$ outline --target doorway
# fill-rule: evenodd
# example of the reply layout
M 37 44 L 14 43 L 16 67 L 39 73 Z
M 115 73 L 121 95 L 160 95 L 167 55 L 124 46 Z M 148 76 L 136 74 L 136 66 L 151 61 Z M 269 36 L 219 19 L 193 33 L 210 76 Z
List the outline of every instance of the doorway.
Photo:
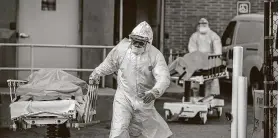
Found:
M 161 17 L 160 19 L 161 13 L 161 5 L 160 0 L 122 0 L 123 2 L 123 9 L 122 20 L 123 24 L 121 28 L 120 22 L 121 18 L 121 9 L 120 11 L 121 5 L 121 0 L 116 0 L 115 3 L 115 15 L 114 36 L 114 44 L 116 45 L 119 41 L 119 40 L 124 38 L 128 38 L 128 36 L 131 32 L 136 26 L 138 24 L 143 21 L 146 21 L 151 27 L 153 31 L 153 40 L 152 44 L 157 48 L 160 49 L 160 25 Z M 122 38 L 119 37 L 122 32 Z

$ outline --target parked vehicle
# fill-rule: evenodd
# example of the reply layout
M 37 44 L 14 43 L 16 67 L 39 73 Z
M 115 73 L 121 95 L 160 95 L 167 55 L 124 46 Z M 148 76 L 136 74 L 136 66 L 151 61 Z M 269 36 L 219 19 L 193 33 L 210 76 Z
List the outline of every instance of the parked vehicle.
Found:
M 221 38 L 222 42 L 223 50 L 223 56 L 225 56 L 229 73 L 230 80 L 224 80 L 227 82 L 231 82 L 233 65 L 233 46 L 243 46 L 243 76 L 247 77 L 248 83 L 248 102 L 251 103 L 253 102 L 253 89 L 263 89 L 263 82 L 264 78 L 263 74 L 264 52 L 264 14 L 247 14 L 245 15 L 239 15 L 234 17 L 229 23 Z M 278 38 L 277 23 L 273 30 L 274 36 L 276 36 L 276 42 L 273 43 L 275 49 L 278 49 Z M 274 49 L 273 57 L 274 65 L 278 66 L 278 51 Z M 274 76 L 277 81 L 278 78 L 277 73 L 278 69 L 274 71 Z M 274 16 L 274 22 L 277 22 L 277 16 Z M 274 88 L 277 89 L 277 83 Z

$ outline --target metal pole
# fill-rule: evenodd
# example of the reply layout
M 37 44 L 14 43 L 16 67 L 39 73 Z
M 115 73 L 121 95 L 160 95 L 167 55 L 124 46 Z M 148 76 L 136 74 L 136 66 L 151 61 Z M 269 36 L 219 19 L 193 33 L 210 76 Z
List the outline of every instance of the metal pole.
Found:
M 233 68 L 232 85 L 232 117 L 233 115 L 231 126 L 231 138 L 237 138 L 238 130 L 237 128 L 238 124 L 237 125 L 238 119 L 238 94 L 237 90 L 238 86 L 238 77 L 242 75 L 243 59 L 243 47 L 239 46 L 237 46 L 233 48 Z
M 30 59 L 31 63 L 31 74 L 32 74 L 34 70 L 33 71 L 34 65 L 34 50 L 32 45 L 30 48 L 30 55 L 31 61 Z
M 182 102 L 190 102 L 191 92 L 191 81 L 188 81 L 184 80 L 184 101 Z
M 68 68 L 33 68 L 33 71 L 37 70 L 46 69 L 59 69 L 64 71 L 79 72 L 91 72 L 95 70 L 93 69 L 84 69 Z M 30 71 L 31 69 L 31 67 L 27 68 L 15 67 L 0 67 L 0 72 L 1 70 L 5 70 L 20 71 Z
M 120 24 L 119 29 L 119 43 L 122 39 L 123 37 L 123 0 L 120 0 L 120 15 L 119 26 Z
M 278 121 L 279 119 L 278 113 L 279 111 L 279 107 L 278 109 L 279 105 L 279 101 L 278 103 L 279 95 L 277 93 L 277 119 Z M 277 125 L 276 128 L 277 126 L 277 131 L 276 135 L 278 138 L 279 127 L 278 126 L 278 122 L 277 120 Z M 278 93 L 278 90 L 277 91 Z
M 104 48 L 103 51 L 103 62 L 105 60 L 106 56 L 106 48 Z M 105 86 L 105 76 L 103 76 L 102 79 L 102 88 L 106 87 Z
M 161 3 L 161 15 L 160 20 L 161 18 L 160 23 L 160 50 L 163 54 L 164 50 L 164 17 L 165 13 L 164 15 L 165 8 L 164 10 L 165 2 L 165 0 L 162 0 Z
M 110 49 L 114 48 L 114 46 L 110 46 L 98 45 L 67 45 L 51 44 L 31 44 L 15 43 L 0 43 L 0 46 L 15 47 L 29 47 L 33 46 L 34 47 L 43 47 L 58 48 L 90 48 L 95 49 L 100 48 L 98 49 L 108 48 L 112 48 Z
M 245 77 L 239 76 L 238 79 L 238 111 L 238 138 L 247 138 L 247 77 Z
M 270 112 L 269 114 L 270 96 L 269 86 L 268 82 L 270 81 L 269 72 L 270 69 L 268 68 L 269 66 L 269 58 L 271 53 L 270 52 L 270 35 L 271 37 L 270 32 L 271 32 L 270 27 L 270 22 L 271 24 L 270 18 L 271 12 L 270 14 L 271 9 L 270 11 L 271 2 L 269 1 L 265 1 L 264 4 L 264 38 L 265 36 L 264 43 L 264 63 L 263 67 L 264 75 L 264 121 L 264 138 L 270 138 Z

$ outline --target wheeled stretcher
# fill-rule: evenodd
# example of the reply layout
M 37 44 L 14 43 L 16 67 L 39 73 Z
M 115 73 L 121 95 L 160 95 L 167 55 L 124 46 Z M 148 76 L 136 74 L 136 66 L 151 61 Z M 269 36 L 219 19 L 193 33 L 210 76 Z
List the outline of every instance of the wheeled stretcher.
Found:
M 192 74 L 188 74 L 188 77 L 184 77 L 187 75 L 187 68 L 191 64 L 176 63 L 178 67 L 173 68 L 171 76 L 172 76 L 172 80 L 176 81 L 177 85 L 182 85 L 184 88 L 184 95 L 181 102 L 168 102 L 164 103 L 165 118 L 167 121 L 182 120 L 180 119 L 187 120 L 191 118 L 199 118 L 201 123 L 202 124 L 206 124 L 207 120 L 207 114 L 213 114 L 213 111 L 217 111 L 217 116 L 221 118 L 222 112 L 222 108 L 224 105 L 224 100 L 218 97 L 218 95 L 210 95 L 206 97 L 203 97 L 199 95 L 196 95 L 193 89 L 191 89 L 191 83 L 194 82 L 199 83 L 200 86 L 203 86 L 204 82 L 219 78 L 224 78 L 224 77 L 228 78 L 229 75 L 227 71 L 226 67 L 222 61 L 222 55 L 208 55 L 207 60 L 206 68 L 198 69 L 200 70 L 195 70 Z M 187 61 L 179 59 L 183 62 L 187 63 Z M 185 58 L 192 57 L 189 56 Z M 196 61 L 192 61 L 193 63 Z
M 87 93 L 83 96 L 84 102 L 82 107 L 73 96 L 71 98 L 67 99 L 33 101 L 34 100 L 21 100 L 17 93 L 17 87 L 28 84 L 28 81 L 18 80 L 7 80 L 8 85 L 10 90 L 10 99 L 11 97 L 10 111 L 12 123 L 11 128 L 15 131 L 20 128 L 21 129 L 28 129 L 34 126 L 40 127 L 41 126 L 47 126 L 46 137 L 59 137 L 61 128 L 66 129 L 71 128 L 75 128 L 79 129 L 80 127 L 84 127 L 89 125 L 98 123 L 99 122 L 96 118 L 96 109 L 98 93 L 97 94 L 98 88 L 98 84 L 93 84 L 91 79 L 89 80 L 89 84 L 87 88 Z

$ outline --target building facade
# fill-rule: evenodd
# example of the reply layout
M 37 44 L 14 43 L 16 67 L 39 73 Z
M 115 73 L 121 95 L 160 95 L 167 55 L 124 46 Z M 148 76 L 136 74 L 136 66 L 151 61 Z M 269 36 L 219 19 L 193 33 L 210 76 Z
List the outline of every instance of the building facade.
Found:
M 79 17 L 75 17 L 79 27 L 78 33 L 80 33 L 74 37 L 79 37 L 74 44 L 89 45 L 102 45 L 109 46 L 117 44 L 121 38 L 127 37 L 134 27 L 141 21 L 147 21 L 153 29 L 154 35 L 153 43 L 157 48 L 163 50 L 165 55 L 169 49 L 173 49 L 177 51 L 187 50 L 188 41 L 191 35 L 195 30 L 198 20 L 203 17 L 208 19 L 211 29 L 215 31 L 221 36 L 226 26 L 229 22 L 237 13 L 237 4 L 238 0 L 133 0 L 79 0 L 79 6 L 73 6 L 75 7 L 79 7 Z M 18 31 L 21 23 L 19 19 L 21 14 L 18 13 L 23 2 L 18 0 L 0 0 L 0 28 L 6 28 Z M 100 64 L 102 60 L 102 49 L 83 49 L 78 52 L 77 57 L 78 59 L 76 67 L 81 68 L 94 68 Z M 251 2 L 251 13 L 263 12 L 263 0 L 246 0 Z M 44 14 L 45 18 L 53 19 L 50 16 L 54 16 L 55 12 L 63 9 L 63 0 L 49 0 L 57 3 L 53 12 L 45 13 Z M 44 34 L 45 39 L 53 34 L 59 33 L 60 29 L 53 29 L 53 32 Z M 70 44 L 65 41 L 58 41 L 53 42 L 49 39 L 49 43 L 64 44 Z M 89 72 L 81 74 L 82 79 L 87 80 Z M 113 80 L 108 78 L 107 86 L 111 86 Z M 61 15 L 56 18 L 63 21 L 64 16 Z M 43 19 L 41 18 L 35 18 L 33 14 L 31 20 Z M 48 0 L 39 0 L 38 5 Z M 48 43 L 43 40 L 37 42 Z M 65 38 L 61 37 L 61 39 L 69 39 L 70 38 Z M 71 8 L 64 8 L 66 10 Z
M 164 38 L 165 47 L 167 50 L 171 48 L 175 49 L 180 50 L 187 48 L 188 42 L 191 35 L 195 30 L 198 22 L 200 18 L 206 18 L 209 22 L 210 28 L 216 32 L 220 36 L 221 36 L 227 25 L 232 18 L 237 15 L 237 2 L 242 0 L 165 0 L 165 32 L 164 32 L 167 37 Z M 251 2 L 251 13 L 256 13 L 263 12 L 264 8 L 264 0 L 243 0 Z

